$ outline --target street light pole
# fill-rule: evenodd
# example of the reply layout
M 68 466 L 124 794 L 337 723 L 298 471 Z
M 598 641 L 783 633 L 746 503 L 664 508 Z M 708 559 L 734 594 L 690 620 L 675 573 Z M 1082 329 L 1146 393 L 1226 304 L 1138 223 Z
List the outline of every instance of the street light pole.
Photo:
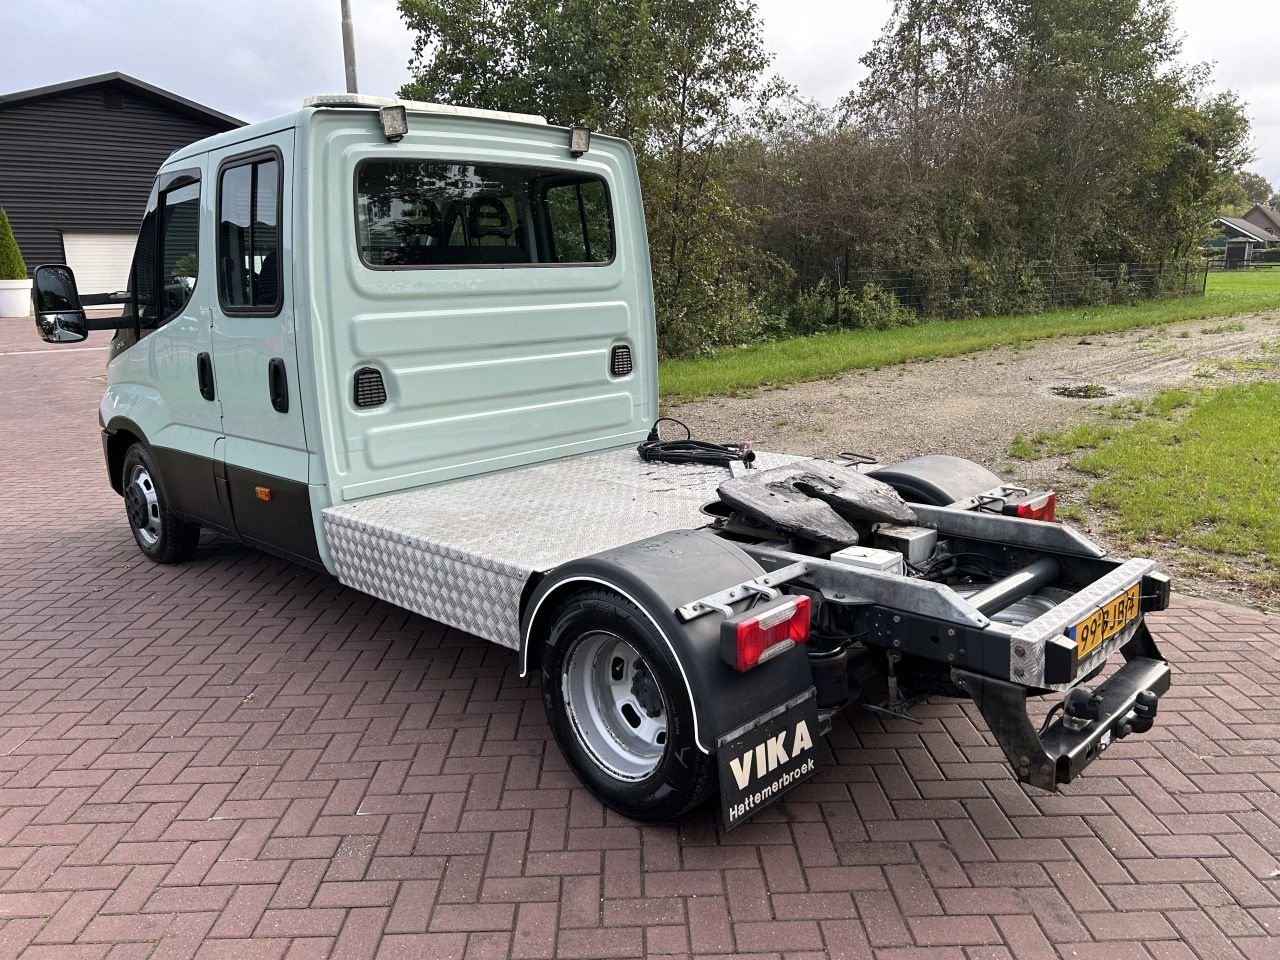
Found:
M 340 0 L 341 5 L 343 50 L 347 93 L 358 93 L 357 85 L 354 38 L 350 4 L 350 0 Z

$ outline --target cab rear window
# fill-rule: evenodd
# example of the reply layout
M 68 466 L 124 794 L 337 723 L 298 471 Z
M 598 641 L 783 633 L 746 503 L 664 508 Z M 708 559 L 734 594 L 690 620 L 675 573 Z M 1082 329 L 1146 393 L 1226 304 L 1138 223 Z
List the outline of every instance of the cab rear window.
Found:
M 364 263 L 373 268 L 426 268 L 509 267 L 551 265 L 596 265 L 611 262 L 615 253 L 615 235 L 609 194 L 605 182 L 598 177 L 528 166 L 474 164 L 465 162 L 380 159 L 363 162 L 356 171 L 356 219 L 358 250 Z

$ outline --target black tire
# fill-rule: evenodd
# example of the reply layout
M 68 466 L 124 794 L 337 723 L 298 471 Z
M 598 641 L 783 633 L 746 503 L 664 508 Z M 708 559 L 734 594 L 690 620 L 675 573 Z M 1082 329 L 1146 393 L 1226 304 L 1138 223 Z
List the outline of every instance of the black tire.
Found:
M 556 611 L 541 657 L 541 679 L 544 705 L 550 726 L 563 754 L 587 788 L 608 807 L 636 821 L 664 821 L 674 819 L 705 801 L 715 789 L 715 760 L 698 749 L 694 735 L 694 717 L 688 693 L 670 650 L 647 617 L 629 601 L 606 589 L 592 589 L 575 594 Z M 601 636 L 619 639 L 632 647 L 644 665 L 635 675 L 651 677 L 663 703 L 659 718 L 666 722 L 660 758 L 650 773 L 624 778 L 613 772 L 601 758 L 608 750 L 597 753 L 580 727 L 584 720 L 569 702 L 574 694 L 566 695 L 566 665 L 585 655 L 584 644 L 602 644 Z M 652 706 L 652 686 L 643 690 Z M 604 737 L 609 732 L 592 725 Z
M 161 564 L 174 564 L 190 559 L 198 547 L 200 527 L 180 518 L 170 510 L 162 479 L 150 453 L 142 443 L 135 443 L 127 450 L 122 467 L 121 482 L 130 529 L 140 550 L 148 559 Z

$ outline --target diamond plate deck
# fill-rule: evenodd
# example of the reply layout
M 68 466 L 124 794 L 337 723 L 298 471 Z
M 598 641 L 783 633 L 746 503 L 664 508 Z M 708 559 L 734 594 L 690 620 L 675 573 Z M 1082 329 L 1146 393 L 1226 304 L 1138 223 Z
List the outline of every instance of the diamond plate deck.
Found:
M 717 499 L 716 488 L 730 474 L 722 467 L 646 463 L 629 447 L 375 497 L 324 510 L 325 531 L 336 572 L 341 582 L 415 612 L 514 649 L 519 645 L 520 600 L 529 577 L 573 560 L 671 530 L 701 527 L 709 522 L 700 508 Z M 793 461 L 791 455 L 758 454 L 757 466 L 764 469 Z

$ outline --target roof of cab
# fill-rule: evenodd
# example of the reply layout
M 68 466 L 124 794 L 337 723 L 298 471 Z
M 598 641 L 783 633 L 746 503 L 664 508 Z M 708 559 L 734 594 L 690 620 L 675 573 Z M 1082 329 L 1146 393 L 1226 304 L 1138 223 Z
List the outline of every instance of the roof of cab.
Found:
M 471 117 L 542 126 L 548 126 L 547 119 L 538 115 L 464 107 L 445 104 L 377 97 L 357 94 L 320 94 L 306 97 L 301 110 L 263 121 L 247 125 L 197 141 L 174 152 L 165 165 L 202 154 L 210 150 L 222 148 L 295 127 L 300 117 L 321 110 L 345 109 L 360 110 L 373 110 L 383 106 L 403 105 L 408 112 L 464 117 Z
M 304 100 L 303 107 L 366 108 L 402 105 L 410 112 L 415 112 L 486 118 L 512 122 L 548 125 L 546 118 L 539 115 L 475 108 L 430 102 L 378 97 L 348 93 L 344 94 L 320 94 L 309 96 Z

